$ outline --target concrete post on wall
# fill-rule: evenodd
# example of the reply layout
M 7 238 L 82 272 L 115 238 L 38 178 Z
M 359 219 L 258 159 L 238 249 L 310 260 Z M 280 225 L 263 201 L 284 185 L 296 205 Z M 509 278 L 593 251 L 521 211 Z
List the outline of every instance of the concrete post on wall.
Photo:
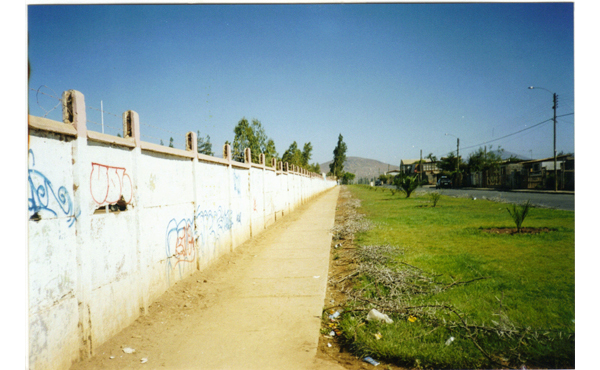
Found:
M 135 144 L 133 151 L 132 161 L 133 167 L 133 173 L 139 174 L 139 159 L 141 156 L 141 138 L 139 114 L 131 109 L 122 114 L 123 126 L 123 138 L 132 140 Z M 137 265 L 136 268 L 140 273 L 138 275 L 138 281 L 140 292 L 140 300 L 139 305 L 145 316 L 148 312 L 148 308 L 150 304 L 150 288 L 147 281 L 143 277 L 147 275 L 149 271 L 142 258 L 144 254 L 143 246 L 138 242 L 136 246 Z M 130 210 L 133 214 L 135 228 L 134 232 L 136 236 L 135 240 L 141 240 L 140 222 L 140 211 L 143 205 L 143 200 L 140 195 L 139 186 L 139 176 L 134 176 L 131 178 L 132 182 L 133 204 L 136 206 Z
M 87 144 L 87 135 L 85 101 L 83 94 L 78 91 L 73 90 L 69 90 L 64 92 L 62 96 L 63 112 L 63 123 L 72 124 L 76 130 L 77 136 L 72 148 L 74 204 L 85 204 L 86 196 L 84 192 L 87 174 L 84 173 L 83 163 L 87 162 L 85 155 Z M 80 338 L 79 357 L 83 359 L 93 356 L 90 309 L 86 304 L 89 300 L 88 297 L 91 292 L 90 281 L 91 283 L 90 271 L 84 268 L 85 262 L 83 256 L 83 239 L 77 236 L 76 241 L 77 281 L 75 294 L 78 302 L 78 325 Z M 88 219 L 88 215 L 82 214 L 78 222 L 75 223 L 76 235 L 84 234 L 83 223 Z

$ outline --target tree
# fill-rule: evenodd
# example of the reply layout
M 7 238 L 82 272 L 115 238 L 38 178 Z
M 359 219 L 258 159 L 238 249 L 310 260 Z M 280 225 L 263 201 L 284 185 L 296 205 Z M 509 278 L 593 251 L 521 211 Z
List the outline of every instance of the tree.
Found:
M 171 137 L 170 136 L 170 141 L 168 146 L 171 148 L 174 148 L 174 144 L 172 143 L 174 143 L 174 139 Z
M 312 145 L 309 141 L 308 143 L 305 143 L 303 148 L 302 155 L 302 167 L 307 167 L 309 166 L 309 162 L 311 158 L 312 154 L 312 149 L 313 149 Z
M 273 158 L 278 159 L 278 154 L 276 150 L 274 141 L 271 139 L 269 139 L 266 145 L 265 152 L 265 157 L 266 163 L 270 165 L 272 157 Z
M 245 118 L 242 118 L 234 129 L 235 136 L 232 147 L 232 155 L 233 159 L 240 162 L 244 162 L 244 152 L 245 148 L 251 148 L 251 161 L 254 163 L 259 163 L 259 157 L 261 153 L 265 153 L 265 158 L 268 164 L 271 158 L 276 158 L 277 154 L 274 141 L 267 136 L 264 129 L 259 121 L 254 118 L 250 124 Z
M 308 166 L 308 170 L 315 173 L 321 173 L 321 171 L 320 164 L 316 163 L 314 163 Z
M 448 153 L 447 157 L 442 157 L 440 161 L 438 162 L 438 166 L 443 172 L 450 173 L 456 172 L 457 164 L 457 159 L 456 155 L 452 152 Z M 461 167 L 465 168 L 464 167 L 464 166 L 461 159 L 459 162 L 460 167 L 459 168 L 459 172 Z
M 295 140 L 290 146 L 284 153 L 282 157 L 282 162 L 286 162 L 290 165 L 302 166 L 303 160 L 302 152 L 298 148 L 297 142 Z
M 355 175 L 355 174 L 347 172 L 346 172 L 342 175 L 341 182 L 342 184 L 346 185 L 352 182 L 353 179 L 354 181 Z
M 207 133 L 206 138 L 202 138 L 200 135 L 200 131 L 198 129 L 197 134 L 197 149 L 198 153 L 200 153 L 212 156 L 214 154 L 212 151 L 212 145 L 210 141 L 210 137 Z
M 163 146 L 164 146 L 164 143 L 162 139 L 160 139 L 160 145 Z
M 499 147 L 496 151 L 492 151 L 492 146 L 490 146 L 490 151 L 488 152 L 481 147 L 477 150 L 469 155 L 468 162 L 468 166 L 469 172 L 474 173 L 476 172 L 499 168 L 503 162 L 502 158 L 502 154 L 504 150 Z
M 432 162 L 437 162 L 437 157 L 432 154 L 434 153 L 429 153 L 426 158 L 430 160 Z
M 343 141 L 343 137 L 341 133 L 340 133 L 338 138 L 338 142 L 336 147 L 335 147 L 333 152 L 334 156 L 332 163 L 330 165 L 330 173 L 338 178 L 341 178 L 343 174 L 344 164 L 346 160 L 346 156 L 347 146 Z

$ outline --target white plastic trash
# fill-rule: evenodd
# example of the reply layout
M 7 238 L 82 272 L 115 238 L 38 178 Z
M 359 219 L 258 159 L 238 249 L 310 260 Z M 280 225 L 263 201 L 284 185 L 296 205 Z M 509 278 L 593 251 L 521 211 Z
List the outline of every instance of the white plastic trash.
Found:
M 451 336 L 445 343 L 445 345 L 449 346 L 447 345 L 449 345 L 453 342 L 455 338 Z
M 373 309 L 368 313 L 367 317 L 367 321 L 382 321 L 389 324 L 393 323 L 393 320 L 386 314 L 384 314 L 375 309 Z
M 123 352 L 130 354 L 135 352 L 135 349 L 129 348 L 130 347 L 125 347 L 124 349 L 123 347 Z

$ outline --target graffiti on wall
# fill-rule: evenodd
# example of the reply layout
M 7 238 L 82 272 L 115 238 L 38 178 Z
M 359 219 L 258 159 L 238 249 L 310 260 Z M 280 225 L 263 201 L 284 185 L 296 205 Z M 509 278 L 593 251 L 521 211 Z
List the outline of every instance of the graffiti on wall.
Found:
M 233 214 L 232 210 L 226 210 L 221 207 L 217 209 L 203 209 L 200 205 L 196 211 L 193 222 L 191 219 L 182 219 L 178 221 L 174 218 L 170 220 L 167 226 L 165 243 L 167 259 L 167 277 L 169 284 L 172 271 L 178 268 L 181 279 L 184 267 L 183 265 L 196 261 L 196 240 L 198 240 L 200 257 L 209 257 L 213 255 L 221 237 L 227 232 L 232 229 L 234 225 Z M 242 215 L 239 212 L 236 217 L 237 222 L 241 224 Z
M 241 184 L 240 175 L 236 173 L 234 173 L 233 176 L 234 189 L 237 194 L 240 195 L 241 195 Z
M 132 182 L 130 176 L 126 173 L 126 169 L 122 167 L 118 167 L 108 166 L 97 163 L 92 163 L 92 169 L 90 175 L 90 192 L 95 203 L 99 206 L 115 204 L 123 197 L 124 201 L 128 204 L 131 202 L 133 195 Z
M 48 213 L 54 216 L 58 216 L 58 212 L 68 216 L 67 222 L 70 228 L 76 222 L 77 218 L 81 212 L 75 215 L 72 199 L 67 190 L 63 185 L 55 191 L 54 187 L 50 180 L 42 172 L 35 169 L 35 158 L 33 150 L 29 148 L 29 153 L 31 164 L 28 170 L 28 180 L 29 190 L 28 209 L 31 214 L 32 219 L 41 219 L 43 213 Z
M 170 280 L 170 275 L 173 270 L 178 267 L 180 275 L 182 274 L 182 267 L 179 263 L 190 263 L 195 261 L 196 255 L 195 250 L 194 235 L 195 233 L 193 223 L 190 219 L 182 219 L 178 221 L 175 219 L 171 219 L 168 224 L 166 230 L 166 240 L 165 240 L 167 260 L 167 279 Z

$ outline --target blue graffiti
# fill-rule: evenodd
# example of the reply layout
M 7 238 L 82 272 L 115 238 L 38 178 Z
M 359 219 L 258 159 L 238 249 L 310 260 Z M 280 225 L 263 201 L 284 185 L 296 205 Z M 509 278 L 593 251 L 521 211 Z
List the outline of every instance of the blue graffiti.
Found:
M 237 223 L 240 223 L 241 225 L 241 216 L 242 218 L 241 212 L 237 214 L 236 219 Z
M 233 174 L 234 178 L 234 188 L 235 192 L 239 195 L 241 195 L 241 183 L 239 174 L 235 173 Z
M 57 216 L 57 210 L 68 216 L 67 222 L 70 228 L 76 222 L 77 218 L 81 213 L 81 210 L 76 216 L 74 213 L 73 203 L 69 194 L 66 188 L 62 186 L 55 192 L 51 181 L 40 171 L 33 169 L 35 165 L 35 157 L 32 149 L 28 149 L 32 160 L 31 168 L 28 169 L 28 180 L 30 191 L 30 195 L 28 199 L 28 210 L 34 214 L 43 211 L 48 212 L 54 216 Z M 52 206 L 52 203 L 58 203 L 59 209 Z M 51 202 L 52 197 L 56 202 Z
M 214 252 L 214 250 L 221 236 L 226 232 L 232 229 L 233 225 L 232 210 L 225 210 L 221 207 L 216 210 L 201 210 L 199 205 L 195 218 L 196 218 L 196 225 L 198 232 L 197 236 L 200 240 L 203 247 L 203 255 Z

